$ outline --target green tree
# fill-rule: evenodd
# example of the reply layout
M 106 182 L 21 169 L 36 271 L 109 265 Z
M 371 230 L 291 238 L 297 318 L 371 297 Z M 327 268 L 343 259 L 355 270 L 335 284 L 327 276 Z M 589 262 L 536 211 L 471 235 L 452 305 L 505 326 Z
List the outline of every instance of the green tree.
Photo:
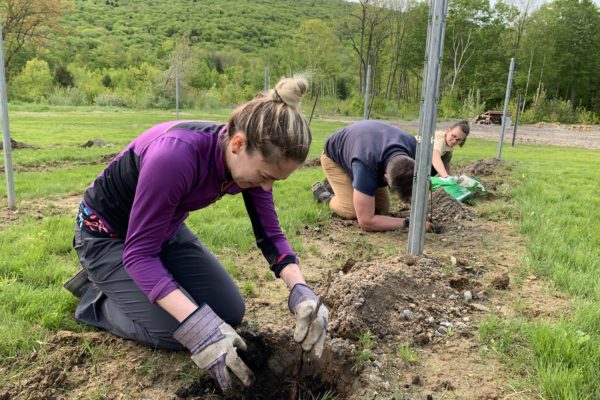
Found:
M 554 55 L 556 68 L 560 71 L 556 78 L 556 97 L 562 97 L 570 100 L 573 106 L 577 105 L 578 99 L 586 106 L 590 106 L 594 88 L 598 91 L 598 63 L 600 59 L 600 12 L 595 4 L 590 0 L 557 0 L 551 4 L 551 32 L 555 49 Z
M 19 100 L 31 102 L 37 102 L 45 100 L 51 93 L 53 86 L 53 77 L 46 61 L 36 59 L 32 59 L 27 62 L 25 67 L 17 76 L 14 80 L 11 86 L 11 91 L 14 98 Z
M 302 68 L 307 68 L 310 72 L 313 83 L 312 87 L 313 93 L 317 84 L 327 77 L 334 76 L 338 69 L 338 52 L 339 42 L 333 30 L 328 24 L 321 20 L 317 19 L 310 19 L 302 22 L 298 31 L 295 36 L 295 49 L 300 59 L 305 62 L 300 64 Z
M 54 72 L 54 82 L 57 86 L 64 87 L 72 87 L 75 85 L 74 78 L 70 71 L 63 65 L 59 65 Z
M 4 51 L 5 67 L 9 76 L 17 69 L 11 66 L 17 55 L 29 46 L 34 48 L 45 45 L 52 34 L 58 32 L 62 29 L 58 21 L 65 9 L 70 9 L 70 2 L 63 0 L 0 0 L 0 15 L 2 19 L 2 34 L 4 41 Z

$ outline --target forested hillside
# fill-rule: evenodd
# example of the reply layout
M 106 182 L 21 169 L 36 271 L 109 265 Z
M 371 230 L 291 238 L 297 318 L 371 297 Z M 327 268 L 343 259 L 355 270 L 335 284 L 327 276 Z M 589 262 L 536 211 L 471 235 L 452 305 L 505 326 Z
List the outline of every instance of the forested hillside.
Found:
M 341 0 L 173 0 L 166 1 L 155 0 L 76 0 L 74 9 L 65 15 L 63 25 L 74 35 L 64 40 L 72 56 L 75 49 L 78 59 L 94 67 L 116 67 L 123 66 L 133 59 L 155 62 L 165 61 L 175 42 L 185 41 L 192 46 L 216 50 L 237 49 L 245 53 L 250 53 L 279 46 L 283 39 L 291 39 L 303 20 L 318 18 L 331 25 L 336 15 L 344 15 L 345 5 Z M 85 59 L 96 55 L 111 56 L 93 51 L 105 47 L 110 48 L 123 57 L 112 56 L 108 59 Z
M 373 115 L 416 117 L 419 105 L 429 4 L 415 0 L 362 0 L 356 3 L 339 0 L 169 0 L 0 0 L 10 97 L 14 101 L 72 105 L 94 104 L 140 108 L 173 108 L 176 69 L 179 73 L 181 107 L 211 108 L 234 105 L 249 98 L 264 87 L 265 68 L 269 68 L 271 85 L 281 76 L 302 72 L 313 82 L 311 96 L 320 90 L 322 110 L 361 116 L 367 65 L 372 65 Z M 533 0 L 490 1 L 486 0 L 450 0 L 446 28 L 439 111 L 442 118 L 471 117 L 485 110 L 502 106 L 510 58 L 515 56 L 517 64 L 513 92 L 524 100 L 524 121 L 599 122 L 600 96 L 600 10 L 591 0 L 557 0 L 537 7 Z

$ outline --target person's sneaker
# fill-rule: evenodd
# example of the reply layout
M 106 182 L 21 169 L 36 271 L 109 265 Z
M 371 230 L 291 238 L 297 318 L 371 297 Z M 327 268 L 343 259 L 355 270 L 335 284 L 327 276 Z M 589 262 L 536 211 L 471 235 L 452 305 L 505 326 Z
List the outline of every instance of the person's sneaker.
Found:
M 313 196 L 317 202 L 328 203 L 334 195 L 329 191 L 328 191 L 324 184 L 321 182 L 315 182 L 312 186 L 311 191 L 312 189 Z
M 78 298 L 81 298 L 85 290 L 85 288 L 89 282 L 88 276 L 86 270 L 82 268 L 78 273 L 66 282 L 63 284 L 64 288 Z

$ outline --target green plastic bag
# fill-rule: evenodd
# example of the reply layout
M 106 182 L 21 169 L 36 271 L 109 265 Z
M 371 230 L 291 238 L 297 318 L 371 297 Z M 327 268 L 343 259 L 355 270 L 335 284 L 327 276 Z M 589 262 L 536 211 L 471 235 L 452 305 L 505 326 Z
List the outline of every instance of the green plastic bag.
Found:
M 470 197 L 474 194 L 477 193 L 485 192 L 485 189 L 477 179 L 462 175 L 459 177 L 450 176 L 445 178 L 435 177 L 430 177 L 432 191 L 434 191 L 441 187 L 444 191 L 454 198 L 461 202 Z

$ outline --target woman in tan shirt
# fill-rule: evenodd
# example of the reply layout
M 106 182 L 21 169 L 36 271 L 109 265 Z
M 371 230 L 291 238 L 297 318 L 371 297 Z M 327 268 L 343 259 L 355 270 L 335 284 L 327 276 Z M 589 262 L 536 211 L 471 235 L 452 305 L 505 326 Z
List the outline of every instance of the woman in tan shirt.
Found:
M 455 145 L 462 147 L 465 143 L 470 130 L 468 121 L 464 120 L 450 126 L 446 131 L 436 131 L 434 138 L 434 146 L 432 160 L 432 165 L 431 176 L 439 175 L 442 179 L 451 175 L 450 162 Z

